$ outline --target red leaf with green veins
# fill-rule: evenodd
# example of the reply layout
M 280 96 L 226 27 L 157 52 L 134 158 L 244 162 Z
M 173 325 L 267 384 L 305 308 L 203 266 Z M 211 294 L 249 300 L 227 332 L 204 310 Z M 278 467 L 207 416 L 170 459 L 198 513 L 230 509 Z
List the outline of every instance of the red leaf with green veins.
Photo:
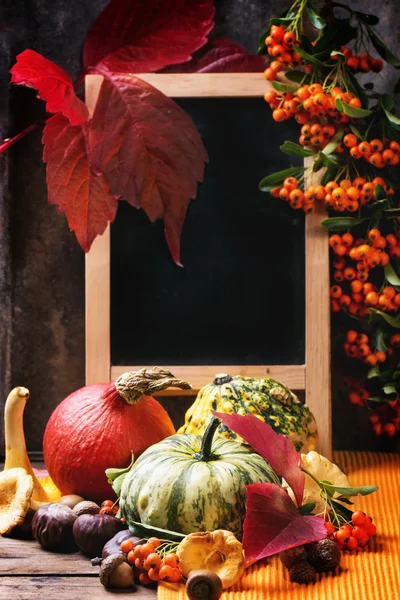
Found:
M 95 237 L 103 233 L 109 221 L 113 221 L 115 217 L 117 208 L 117 201 L 111 193 L 110 188 L 104 176 L 94 171 L 90 164 L 89 156 L 88 141 L 89 124 L 72 126 L 63 115 L 59 114 L 50 118 L 45 127 L 43 136 L 44 150 L 43 158 L 47 165 L 47 175 L 48 197 L 50 204 L 56 204 L 58 212 L 65 212 L 70 230 L 75 232 L 78 241 L 86 253 L 91 245 Z
M 301 516 L 296 507 L 286 492 L 274 484 L 262 483 L 260 484 L 251 484 L 247 486 L 246 517 L 244 523 L 243 545 L 245 553 L 247 559 L 253 558 L 258 560 L 278 553 L 287 549 L 323 539 L 328 535 L 323 518 L 316 516 Z
M 102 128 L 93 126 L 90 130 L 90 145 L 92 153 L 92 164 L 95 170 L 104 174 L 110 185 L 113 195 L 122 198 L 137 208 L 142 208 L 152 221 L 163 217 L 165 224 L 165 235 L 174 261 L 180 265 L 180 237 L 189 201 L 197 193 L 197 182 L 202 181 L 207 155 L 198 132 L 189 116 L 175 103 L 149 84 L 133 76 L 122 74 L 109 74 L 103 82 L 95 110 L 93 120 L 102 123 Z
M 228 414 L 212 411 L 214 415 L 218 417 L 224 425 L 237 433 L 259 454 L 269 463 L 276 473 L 285 479 L 292 489 L 299 507 L 301 505 L 303 497 L 305 476 L 303 471 L 300 470 L 301 460 L 301 454 L 297 452 L 293 444 L 285 435 L 276 433 L 268 423 L 262 421 L 249 413 L 244 416 L 237 414 Z
M 214 9 L 212 0 L 117 0 L 111 0 L 96 20 L 89 31 L 85 42 L 83 58 L 85 71 L 137 73 L 156 71 L 168 65 L 184 62 L 190 59 L 190 55 L 206 43 L 208 34 L 213 26 Z
M 17 57 L 17 62 L 10 71 L 12 75 L 11 82 L 17 84 L 35 88 L 38 92 L 38 97 L 47 102 L 46 110 L 51 113 L 62 113 L 74 125 L 83 124 L 88 118 L 88 110 L 86 106 L 75 94 L 71 77 L 60 67 L 51 61 L 45 58 L 35 51 L 28 49 L 21 53 Z
M 265 69 L 266 63 L 265 57 L 253 54 L 248 54 L 245 48 L 238 44 L 232 43 L 229 39 L 222 38 L 211 40 L 200 50 L 196 53 L 190 61 L 163 69 L 162 73 L 195 73 L 230 72 L 261 72 Z

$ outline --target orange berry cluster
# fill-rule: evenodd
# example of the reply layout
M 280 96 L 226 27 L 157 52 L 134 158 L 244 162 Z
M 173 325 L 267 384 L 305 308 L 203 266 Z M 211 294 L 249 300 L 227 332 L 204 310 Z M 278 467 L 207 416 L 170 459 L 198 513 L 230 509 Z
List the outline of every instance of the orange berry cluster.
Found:
M 160 580 L 175 583 L 179 582 L 182 578 L 182 574 L 179 567 L 179 559 L 176 553 L 171 552 L 166 554 L 162 551 L 167 545 L 155 537 L 149 539 L 144 543 L 140 542 L 136 544 L 130 539 L 123 541 L 120 546 L 121 551 L 127 555 L 127 562 L 137 569 L 136 577 L 142 585 L 149 585 Z
M 363 333 L 359 334 L 354 330 L 349 330 L 346 335 L 346 341 L 344 345 L 344 349 L 348 357 L 359 359 L 370 366 L 374 366 L 378 363 L 384 363 L 387 357 L 386 353 L 382 351 L 372 351 L 369 340 L 367 335 Z M 365 390 L 364 392 L 350 392 L 349 399 L 353 404 L 363 405 L 370 394 Z
M 323 149 L 331 140 L 336 132 L 336 127 L 332 124 L 323 125 L 319 123 L 305 123 L 301 129 L 301 135 L 299 139 L 300 145 L 309 147 L 311 146 L 317 149 Z
M 298 66 L 302 64 L 302 60 L 295 50 L 295 46 L 299 44 L 299 40 L 296 39 L 296 35 L 291 31 L 285 31 L 284 27 L 280 25 L 271 25 L 270 33 L 265 40 L 265 44 L 267 48 L 268 54 L 275 58 L 278 63 L 284 67 Z M 272 72 L 271 74 L 271 79 L 274 79 Z M 266 78 L 270 79 L 266 73 L 265 74 Z M 271 64 L 272 71 L 275 72 Z
M 115 516 L 118 512 L 119 508 L 118 503 L 118 501 L 106 500 L 102 502 L 101 507 L 99 513 L 102 514 L 107 514 L 113 516 Z
M 347 550 L 352 551 L 367 545 L 371 537 L 376 536 L 376 527 L 372 521 L 371 517 L 367 516 L 363 511 L 356 511 L 352 513 L 351 522 L 342 525 L 336 530 L 332 523 L 328 522 L 325 523 L 327 530 L 329 539 L 332 539 L 338 546 L 340 550 Z
M 339 184 L 335 181 L 328 182 L 325 187 L 326 192 L 325 203 L 327 208 L 340 212 L 348 211 L 355 212 L 359 209 L 360 203 L 363 207 L 375 198 L 375 192 L 377 185 L 381 185 L 389 195 L 393 195 L 394 191 L 388 186 L 382 178 L 374 178 L 371 182 L 362 177 L 357 177 L 352 181 L 348 179 L 342 180 Z
M 312 83 L 314 84 L 301 86 L 293 93 L 278 93 L 273 90 L 267 91 L 264 95 L 265 100 L 273 110 L 273 118 L 277 121 L 284 121 L 294 115 L 296 121 L 300 124 L 305 124 L 312 119 L 326 119 L 326 117 L 330 117 L 341 123 L 347 123 L 352 120 L 349 116 L 339 112 L 336 107 L 336 99 L 340 99 L 354 107 L 361 108 L 361 101 L 350 92 L 345 92 L 339 87 L 333 88 L 329 93 L 325 92 L 322 86 L 318 83 Z M 291 103 L 285 106 L 287 102 Z
M 354 73 L 361 73 L 359 72 L 367 73 L 370 71 L 378 73 L 383 69 L 383 63 L 380 59 L 376 59 L 366 53 L 361 55 L 357 54 L 353 54 L 348 48 L 342 46 L 342 52 L 346 57 L 346 64 L 350 70 Z
M 400 432 L 400 401 L 398 397 L 395 400 L 386 402 L 381 405 L 380 409 L 370 415 L 369 419 L 373 427 L 375 434 L 379 436 L 383 434 L 392 437 L 398 432 Z
M 273 188 L 270 192 L 272 196 L 277 197 L 289 203 L 292 208 L 297 209 L 302 209 L 307 214 L 312 213 L 315 209 L 315 200 L 324 200 L 325 194 L 325 190 L 322 185 L 310 186 L 303 192 L 299 187 L 299 181 L 294 177 L 289 177 L 285 179 L 282 187 Z
M 388 165 L 397 165 L 400 160 L 400 144 L 393 140 L 386 139 L 382 141 L 379 139 L 373 139 L 369 141 L 365 140 L 359 143 L 356 136 L 351 132 L 343 137 L 343 144 L 349 148 L 351 156 L 355 159 L 363 158 L 377 168 L 382 168 Z

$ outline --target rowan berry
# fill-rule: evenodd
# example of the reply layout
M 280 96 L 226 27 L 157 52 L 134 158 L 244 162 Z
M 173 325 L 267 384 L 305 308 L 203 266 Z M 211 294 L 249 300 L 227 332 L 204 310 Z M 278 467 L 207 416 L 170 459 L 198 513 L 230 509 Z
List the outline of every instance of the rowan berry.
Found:
M 369 354 L 371 355 L 366 356 L 365 361 L 365 363 L 369 365 L 370 366 L 375 366 L 377 363 L 377 359 L 375 355 L 373 354 Z
M 347 249 L 343 244 L 339 244 L 335 246 L 334 251 L 338 256 L 343 256 L 347 253 Z
M 357 145 L 357 138 L 354 134 L 350 133 L 346 135 L 345 135 L 343 139 L 343 143 L 348 147 L 351 148 Z
M 281 71 L 282 71 L 282 64 L 278 61 L 272 61 L 270 65 L 270 68 L 274 70 L 277 73 Z
M 338 235 L 338 234 L 334 234 L 329 237 L 329 245 L 333 248 L 339 244 L 341 244 L 341 236 Z
M 292 190 L 291 190 L 289 194 L 289 199 L 293 201 L 302 202 L 304 198 L 304 194 L 303 193 L 300 189 L 296 188 Z
M 386 360 L 386 356 L 385 352 L 381 351 L 377 351 L 375 354 L 378 363 L 384 363 Z
M 356 331 L 352 330 L 349 330 L 346 335 L 346 340 L 351 344 L 355 343 L 357 339 L 358 335 Z
M 331 298 L 338 299 L 342 294 L 342 289 L 340 286 L 334 285 L 336 286 L 332 286 L 330 290 L 330 294 Z
M 305 202 L 303 205 L 303 209 L 306 214 L 310 214 L 315 211 L 315 206 L 314 202 Z
M 284 201 L 288 202 L 289 200 L 289 194 L 290 194 L 289 190 L 283 187 L 284 188 L 280 188 L 279 194 L 279 198 Z
M 385 296 L 389 299 L 391 300 L 394 299 L 394 298 L 396 294 L 396 289 L 391 286 L 385 286 L 383 290 L 382 291 Z
M 287 46 L 291 46 L 295 43 L 296 39 L 295 34 L 292 32 L 286 32 L 283 37 L 283 41 Z
M 290 116 L 287 110 L 286 110 L 282 108 L 277 108 L 279 109 L 275 109 L 272 114 L 273 119 L 278 122 L 281 122 L 285 120 Z
M 352 234 L 348 233 L 344 233 L 342 236 L 341 241 L 346 247 L 350 247 L 354 242 L 354 238 Z
M 373 152 L 368 159 L 370 163 L 378 168 L 382 167 L 384 164 L 382 156 L 383 155 L 379 152 Z
M 385 149 L 382 153 L 382 159 L 384 163 L 389 165 L 393 164 L 396 155 L 395 154 L 392 150 L 388 149 Z
M 268 90 L 264 95 L 264 98 L 266 102 L 271 103 L 275 101 L 277 97 L 277 95 L 276 91 L 272 90 Z
M 356 549 L 358 546 L 358 542 L 356 538 L 351 535 L 347 542 L 346 543 L 346 548 L 351 551 Z
M 296 178 L 292 177 L 288 177 L 284 180 L 283 184 L 284 188 L 288 190 L 289 192 L 297 188 L 298 184 L 298 180 Z
M 276 79 L 276 75 L 277 75 L 276 71 L 269 67 L 264 70 L 264 75 L 265 79 L 269 81 L 273 81 Z
M 311 126 L 310 131 L 312 136 L 320 136 L 322 133 L 322 126 L 319 124 L 316 123 Z
M 381 140 L 377 139 L 374 139 L 370 141 L 370 145 L 373 152 L 382 152 L 383 148 L 383 144 Z
M 390 437 L 394 436 L 396 432 L 396 426 L 392 423 L 387 423 L 383 425 L 383 432 Z M 375 534 L 371 533 L 370 536 Z M 371 529 L 369 529 L 368 532 L 371 531 Z
M 272 25 L 270 31 L 270 35 L 272 39 L 276 42 L 280 42 L 284 37 L 285 33 L 284 28 L 282 25 Z
M 362 106 L 361 100 L 358 98 L 353 98 L 349 100 L 349 105 L 356 108 L 361 108 Z
M 361 154 L 368 157 L 369 156 L 371 155 L 372 151 L 370 143 L 366 141 L 362 141 L 358 146 L 358 149 Z
M 344 278 L 350 281 L 356 278 L 357 274 L 355 269 L 352 267 L 348 267 L 344 269 L 343 274 L 344 274 Z
M 360 192 L 363 188 L 363 186 L 366 182 L 366 180 L 365 179 L 361 177 L 356 177 L 353 182 L 353 186 L 357 188 Z
M 331 311 L 334 312 L 340 312 L 341 308 L 339 302 L 337 300 L 333 299 L 332 301 L 331 299 Z
M 298 89 L 296 93 L 297 97 L 302 101 L 304 101 L 309 98 L 310 98 L 310 94 L 311 95 L 308 89 L 308 87 L 304 86 Z
M 335 128 L 333 125 L 329 124 L 323 126 L 323 135 L 325 139 L 329 139 L 333 137 L 335 134 Z
M 377 292 L 373 291 L 371 291 L 365 295 L 365 304 L 368 306 L 376 306 L 378 303 L 379 298 Z

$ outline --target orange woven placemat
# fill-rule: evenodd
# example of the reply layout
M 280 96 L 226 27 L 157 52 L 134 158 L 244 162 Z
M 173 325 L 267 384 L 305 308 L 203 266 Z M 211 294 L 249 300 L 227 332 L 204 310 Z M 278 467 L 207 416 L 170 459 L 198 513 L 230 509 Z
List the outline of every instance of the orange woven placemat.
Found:
M 378 533 L 364 549 L 351 553 L 344 551 L 339 569 L 334 573 L 319 575 L 316 583 L 312 585 L 304 585 L 294 584 L 289 581 L 288 572 L 282 565 L 277 557 L 265 560 L 247 569 L 240 583 L 223 593 L 221 600 L 266 600 L 274 598 L 281 600 L 400 600 L 400 455 L 364 452 L 341 452 L 334 452 L 334 460 L 348 475 L 353 486 L 374 484 L 379 486 L 379 491 L 369 496 L 357 499 L 357 507 L 373 517 Z M 160 584 L 158 590 L 158 600 L 187 600 L 183 585 L 178 591 L 174 591 Z

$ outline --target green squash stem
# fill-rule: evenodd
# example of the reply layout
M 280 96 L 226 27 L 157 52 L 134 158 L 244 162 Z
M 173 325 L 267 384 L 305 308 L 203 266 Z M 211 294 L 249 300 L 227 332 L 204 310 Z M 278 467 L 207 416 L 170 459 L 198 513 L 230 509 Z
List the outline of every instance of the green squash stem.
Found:
M 214 415 L 211 419 L 203 436 L 202 441 L 200 452 L 193 454 L 193 457 L 200 461 L 207 462 L 215 459 L 215 455 L 212 454 L 212 444 L 214 435 L 217 428 L 221 421 L 216 417 Z

